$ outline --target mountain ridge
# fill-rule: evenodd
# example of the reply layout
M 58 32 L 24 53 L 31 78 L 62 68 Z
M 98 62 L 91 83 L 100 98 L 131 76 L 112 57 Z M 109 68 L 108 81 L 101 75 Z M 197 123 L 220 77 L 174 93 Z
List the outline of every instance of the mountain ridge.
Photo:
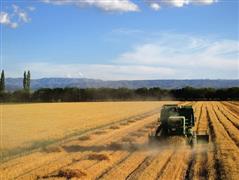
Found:
M 147 88 L 158 87 L 165 89 L 173 89 L 182 88 L 188 86 L 196 88 L 204 88 L 208 87 L 213 88 L 222 88 L 239 87 L 239 79 L 183 79 L 179 80 L 175 79 L 155 80 L 114 80 L 116 81 L 110 80 L 90 79 L 86 78 L 43 78 L 39 79 L 31 79 L 31 88 L 34 90 L 41 88 L 58 88 L 56 87 L 62 88 L 67 87 L 90 88 L 118 88 L 123 87 L 127 88 L 134 89 L 145 87 Z M 6 89 L 12 91 L 17 90 L 22 88 L 22 78 L 6 78 Z

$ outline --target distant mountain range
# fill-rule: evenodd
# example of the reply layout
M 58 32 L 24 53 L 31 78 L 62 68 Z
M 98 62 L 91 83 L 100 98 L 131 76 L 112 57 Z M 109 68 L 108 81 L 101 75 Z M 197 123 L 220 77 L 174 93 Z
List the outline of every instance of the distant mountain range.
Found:
M 158 87 L 166 89 L 170 89 L 181 88 L 187 86 L 198 88 L 209 87 L 216 88 L 220 88 L 239 87 L 239 79 L 235 80 L 210 80 L 206 79 L 188 80 L 127 80 L 111 81 L 107 81 L 95 79 L 79 78 L 44 78 L 40 79 L 31 79 L 31 88 L 34 90 L 41 88 L 53 88 L 60 87 L 62 88 L 67 87 L 90 88 L 101 88 L 99 87 L 115 88 L 124 87 L 134 89 L 144 87 L 150 88 L 153 87 Z M 22 78 L 6 78 L 6 88 L 11 91 L 23 88 L 22 87 Z

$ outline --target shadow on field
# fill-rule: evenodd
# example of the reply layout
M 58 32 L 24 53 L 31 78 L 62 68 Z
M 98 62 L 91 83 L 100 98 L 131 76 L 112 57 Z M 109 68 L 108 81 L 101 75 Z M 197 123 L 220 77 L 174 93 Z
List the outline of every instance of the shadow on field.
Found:
M 145 143 L 144 144 L 130 143 L 129 142 L 123 143 L 125 142 L 121 143 L 114 142 L 108 145 L 94 146 L 82 146 L 78 145 L 62 146 L 63 150 L 68 153 L 79 153 L 88 152 L 90 151 L 96 153 L 104 151 L 126 151 L 130 153 L 137 151 L 144 151 L 150 154 L 156 154 L 160 152 L 158 151 L 176 150 L 183 153 L 186 151 L 184 150 L 192 150 L 189 145 L 181 144 L 175 144 L 161 143 L 159 142 L 151 144 Z
M 1 156 L 0 162 L 2 162 L 12 159 L 10 158 L 15 158 L 21 156 L 29 154 L 33 152 L 34 152 L 34 150 L 40 149 L 44 151 L 48 146 L 56 142 L 58 140 L 54 139 L 47 139 L 45 140 L 38 140 L 30 142 L 26 142 L 26 145 L 21 147 L 17 147 L 12 149 L 6 150 L 0 150 Z
M 67 152 L 70 153 L 79 152 L 90 151 L 94 152 L 105 151 L 111 151 L 122 150 L 131 152 L 137 150 L 145 149 L 146 145 L 146 144 L 128 143 L 112 143 L 108 145 L 94 146 L 83 146 L 77 145 L 65 146 L 61 147 Z

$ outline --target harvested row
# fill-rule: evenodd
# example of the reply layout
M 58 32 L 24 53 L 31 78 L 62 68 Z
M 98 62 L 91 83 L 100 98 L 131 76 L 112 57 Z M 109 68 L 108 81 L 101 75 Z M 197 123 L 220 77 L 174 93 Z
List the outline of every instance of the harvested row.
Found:
M 139 151 L 132 154 L 126 159 L 118 164 L 118 165 L 111 169 L 107 172 L 101 175 L 99 178 L 106 179 L 111 179 L 115 177 L 119 178 L 120 179 L 127 179 L 131 173 L 132 172 L 133 172 L 141 165 L 145 163 L 149 158 L 146 154 L 147 153 Z
M 194 109 L 195 113 L 194 115 L 196 119 L 195 128 L 193 128 L 197 131 L 196 132 L 198 131 L 200 126 L 201 126 L 201 117 L 202 119 L 201 115 L 202 117 L 203 104 L 199 102 L 198 104 L 197 102 L 195 108 L 194 106 L 195 111 Z
M 239 106 L 239 101 L 230 101 L 228 102 L 237 106 Z
M 217 174 L 216 179 L 238 179 L 239 177 L 239 169 L 238 171 L 239 163 L 239 158 L 238 156 L 239 152 L 238 148 L 226 131 L 222 124 L 220 122 L 218 118 L 213 109 L 213 104 L 208 104 L 207 107 L 209 117 L 211 133 L 212 133 L 212 140 L 214 141 L 215 145 L 215 160 L 216 176 Z
M 238 105 L 233 104 L 228 102 L 222 102 L 223 106 L 224 105 L 230 110 L 237 115 L 239 115 L 239 110 Z
M 185 176 L 187 171 L 190 159 L 190 155 L 191 153 L 190 149 L 184 148 L 182 149 L 180 149 L 176 150 L 176 151 L 170 159 L 165 168 L 158 176 L 158 179 L 166 179 L 164 180 L 173 179 L 184 179 Z
M 166 149 L 168 150 L 160 150 L 163 151 L 155 155 L 154 159 L 152 160 L 148 167 L 146 167 L 144 171 L 138 174 L 137 178 L 142 180 L 145 179 L 157 179 L 162 173 L 167 166 L 167 165 L 170 161 L 173 156 L 173 155 L 175 151 L 171 149 Z
M 214 161 L 214 151 L 212 142 L 208 142 L 210 143 L 208 145 L 198 144 L 194 149 L 192 153 L 191 167 L 190 168 L 188 171 L 186 178 L 187 179 L 213 179 L 215 178 Z M 208 129 L 208 120 L 206 108 L 206 104 L 203 104 L 201 107 L 201 113 L 198 120 L 198 124 L 196 132 L 204 131 Z
M 239 129 L 239 125 L 238 116 L 231 111 L 224 105 L 223 105 L 221 102 L 219 106 L 218 104 L 218 107 L 221 112 L 222 113 L 223 113 L 225 117 L 228 117 L 226 118 L 230 121 Z
M 231 123 L 231 121 L 226 118 L 223 113 L 222 114 L 220 110 L 219 112 L 219 109 L 218 104 L 214 103 L 213 106 L 213 108 L 217 117 L 217 118 L 223 126 L 228 134 L 238 147 L 239 145 L 239 138 L 238 133 L 239 135 L 239 130 L 235 127 L 233 123 Z
M 208 128 L 208 122 L 206 108 L 204 103 L 201 107 L 201 111 L 199 112 L 201 112 L 198 120 L 198 125 L 196 131 L 198 133 L 201 131 L 206 131 Z

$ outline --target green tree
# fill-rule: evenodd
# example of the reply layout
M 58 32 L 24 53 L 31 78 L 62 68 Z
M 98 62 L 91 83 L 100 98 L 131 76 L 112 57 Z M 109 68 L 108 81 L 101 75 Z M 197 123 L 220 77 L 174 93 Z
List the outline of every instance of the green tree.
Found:
M 26 87 L 28 91 L 30 91 L 30 87 L 31 75 L 29 70 L 28 69 L 26 80 Z
M 4 92 L 5 90 L 5 78 L 4 71 L 3 69 L 1 73 L 0 84 L 0 92 Z
M 27 78 L 26 71 L 24 71 L 23 78 L 23 89 L 26 90 L 26 89 L 27 85 L 26 87 L 27 82 Z

